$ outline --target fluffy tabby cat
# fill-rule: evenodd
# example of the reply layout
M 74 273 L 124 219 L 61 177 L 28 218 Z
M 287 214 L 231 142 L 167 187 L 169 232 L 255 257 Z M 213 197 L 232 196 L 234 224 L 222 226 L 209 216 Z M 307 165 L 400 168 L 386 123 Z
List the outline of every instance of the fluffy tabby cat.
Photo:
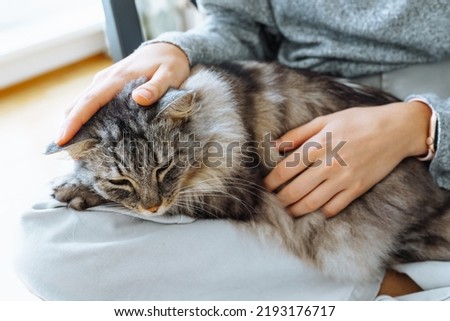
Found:
M 424 163 L 412 158 L 404 160 L 391 174 L 335 217 L 327 220 L 320 211 L 293 220 L 279 204 L 273 194 L 261 187 L 262 179 L 274 164 L 268 162 L 268 148 L 260 143 L 266 140 L 268 132 L 274 138 L 319 116 L 349 107 L 379 105 L 397 101 L 394 97 L 376 90 L 308 72 L 292 70 L 277 64 L 246 62 L 212 66 L 196 66 L 179 90 L 171 89 L 160 101 L 150 108 L 140 108 L 131 98 L 131 90 L 146 80 L 141 79 L 127 85 L 122 92 L 95 115 L 70 142 L 61 148 L 53 144 L 48 147 L 47 154 L 65 149 L 77 163 L 76 171 L 54 187 L 54 197 L 71 207 L 80 210 L 109 201 L 121 204 L 131 210 L 150 215 L 181 213 L 196 218 L 237 220 L 269 235 L 275 235 L 294 253 L 318 267 L 327 274 L 338 278 L 361 280 L 373 278 L 386 266 L 401 262 L 432 260 L 450 260 L 450 227 L 449 192 L 438 187 L 432 180 Z M 271 148 L 272 159 L 277 159 Z

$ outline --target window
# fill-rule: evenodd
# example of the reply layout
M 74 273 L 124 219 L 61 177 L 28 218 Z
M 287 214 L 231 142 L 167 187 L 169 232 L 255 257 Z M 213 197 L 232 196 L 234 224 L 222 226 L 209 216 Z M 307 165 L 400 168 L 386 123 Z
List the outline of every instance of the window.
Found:
M 0 5 L 0 56 L 0 89 L 4 88 L 39 74 L 65 65 L 105 50 L 105 42 L 103 29 L 104 19 L 101 0 L 23 0 L 19 1 L 13 0 L 1 0 Z

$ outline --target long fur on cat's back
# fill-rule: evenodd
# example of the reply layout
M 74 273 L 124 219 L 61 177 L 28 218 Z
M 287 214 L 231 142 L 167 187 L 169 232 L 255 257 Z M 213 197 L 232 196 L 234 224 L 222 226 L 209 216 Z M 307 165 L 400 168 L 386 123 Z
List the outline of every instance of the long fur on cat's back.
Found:
M 335 217 L 327 220 L 320 210 L 297 219 L 291 218 L 273 195 L 262 187 L 262 179 L 282 156 L 266 146 L 267 137 L 274 139 L 291 129 L 306 123 L 317 117 L 350 107 L 382 105 L 397 101 L 394 97 L 380 91 L 341 80 L 304 71 L 293 70 L 274 63 L 242 62 L 193 68 L 190 76 L 179 89 L 171 89 L 160 101 L 149 108 L 141 108 L 131 98 L 132 90 L 146 80 L 140 79 L 127 85 L 117 97 L 101 109 L 80 131 L 71 142 L 61 148 L 55 145 L 49 146 L 48 153 L 66 150 L 76 160 L 77 168 L 74 173 L 55 186 L 55 197 L 77 209 L 84 209 L 108 201 L 116 202 L 132 210 L 148 215 L 179 213 L 202 219 L 231 219 L 255 230 L 263 235 L 271 235 L 282 242 L 290 251 L 336 278 L 361 280 L 374 278 L 387 266 L 401 262 L 450 259 L 450 225 L 449 192 L 439 188 L 432 180 L 424 163 L 412 158 L 406 159 L 387 177 Z

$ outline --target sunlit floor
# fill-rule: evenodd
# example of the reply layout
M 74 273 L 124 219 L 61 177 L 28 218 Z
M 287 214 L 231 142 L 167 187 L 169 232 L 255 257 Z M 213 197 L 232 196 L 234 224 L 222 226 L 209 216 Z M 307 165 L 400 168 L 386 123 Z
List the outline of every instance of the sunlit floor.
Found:
M 0 230 L 0 300 L 31 300 L 36 298 L 28 292 L 15 275 L 12 266 L 14 255 L 18 228 L 17 224 L 21 214 L 25 210 L 35 201 L 47 195 L 46 183 L 53 177 L 60 175 L 70 169 L 71 165 L 70 161 L 56 157 L 44 156 L 43 152 L 47 144 L 56 137 L 65 109 L 83 89 L 89 85 L 95 73 L 111 64 L 111 60 L 107 56 L 100 55 L 41 77 L 20 85 L 0 92 L 0 168 L 1 172 L 0 195 L 0 213 L 3 217 Z

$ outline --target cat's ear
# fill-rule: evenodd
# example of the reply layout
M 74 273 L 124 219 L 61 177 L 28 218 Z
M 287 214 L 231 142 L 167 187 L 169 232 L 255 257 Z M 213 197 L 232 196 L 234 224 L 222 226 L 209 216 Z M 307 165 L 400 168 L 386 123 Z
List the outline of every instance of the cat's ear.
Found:
M 60 146 L 53 142 L 48 145 L 46 150 L 44 154 L 47 155 L 57 153 L 63 151 L 68 152 L 70 156 L 74 159 L 78 159 L 84 154 L 94 147 L 98 142 L 98 140 L 91 137 L 88 137 L 82 129 L 73 139 L 64 145 Z
M 188 119 L 192 115 L 195 110 L 195 100 L 196 96 L 194 91 L 180 90 L 171 88 L 167 92 L 160 100 L 158 104 L 159 104 L 160 112 L 166 113 L 172 120 L 179 121 L 179 120 L 183 121 Z

